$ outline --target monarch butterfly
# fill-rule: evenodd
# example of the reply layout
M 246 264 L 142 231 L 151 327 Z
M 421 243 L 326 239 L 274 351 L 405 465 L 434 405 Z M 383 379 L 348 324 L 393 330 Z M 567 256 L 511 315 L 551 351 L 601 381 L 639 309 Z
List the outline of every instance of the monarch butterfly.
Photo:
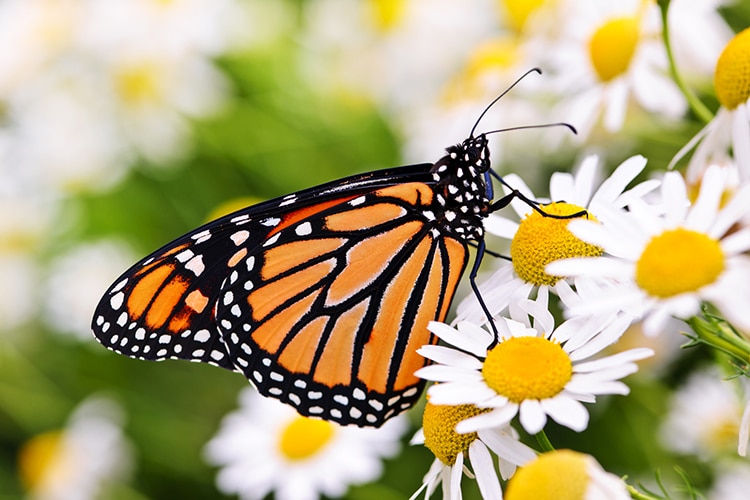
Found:
M 405 166 L 351 176 L 252 206 L 208 223 L 162 247 L 130 268 L 105 292 L 91 322 L 95 337 L 106 347 L 125 356 L 148 360 L 181 359 L 208 363 L 244 374 L 262 393 L 294 406 L 300 414 L 358 426 L 377 426 L 414 405 L 425 383 L 412 374 L 427 362 L 415 350 L 438 339 L 426 329 L 429 320 L 443 321 L 468 260 L 468 244 L 477 244 L 477 255 L 471 274 L 472 287 L 484 250 L 483 218 L 521 194 L 513 193 L 493 202 L 492 175 L 502 181 L 491 169 L 487 136 L 500 130 L 473 135 L 478 123 L 490 107 L 518 83 L 519 79 L 484 110 L 464 142 L 448 148 L 446 155 L 434 163 Z

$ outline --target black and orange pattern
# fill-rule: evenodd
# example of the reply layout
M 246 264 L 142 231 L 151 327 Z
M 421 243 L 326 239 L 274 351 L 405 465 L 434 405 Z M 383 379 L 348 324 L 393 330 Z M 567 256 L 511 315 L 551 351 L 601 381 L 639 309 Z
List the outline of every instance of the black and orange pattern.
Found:
M 415 350 L 437 339 L 427 330 L 428 321 L 444 319 L 468 259 L 467 244 L 483 239 L 482 219 L 490 212 L 492 192 L 489 176 L 489 152 L 484 134 L 448 149 L 448 154 L 435 164 L 422 164 L 357 175 L 256 205 L 209 223 L 163 247 L 126 272 L 106 293 L 93 316 L 94 335 L 107 347 L 124 355 L 148 360 L 181 359 L 204 362 L 242 373 L 264 394 L 294 405 L 302 414 L 359 426 L 377 426 L 415 404 L 424 383 L 413 374 L 426 362 Z

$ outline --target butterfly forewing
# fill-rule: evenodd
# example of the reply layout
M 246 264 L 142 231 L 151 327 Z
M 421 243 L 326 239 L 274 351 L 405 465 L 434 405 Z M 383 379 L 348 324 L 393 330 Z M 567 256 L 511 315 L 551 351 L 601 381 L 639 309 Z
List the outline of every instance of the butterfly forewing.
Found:
M 411 407 L 421 392 L 422 382 L 412 374 L 426 363 L 415 349 L 435 340 L 426 327 L 429 321 L 443 319 L 466 261 L 466 249 L 460 241 L 442 236 L 423 212 L 434 202 L 430 187 L 422 183 L 408 183 L 378 190 L 334 204 L 301 218 L 294 212 L 287 215 L 288 224 L 277 218 L 273 236 L 259 248 L 243 248 L 244 259 L 236 265 L 251 272 L 244 275 L 232 273 L 224 284 L 217 308 L 218 325 L 237 365 L 263 394 L 274 396 L 297 407 L 302 414 L 321 417 L 347 424 L 379 425 L 393 415 Z

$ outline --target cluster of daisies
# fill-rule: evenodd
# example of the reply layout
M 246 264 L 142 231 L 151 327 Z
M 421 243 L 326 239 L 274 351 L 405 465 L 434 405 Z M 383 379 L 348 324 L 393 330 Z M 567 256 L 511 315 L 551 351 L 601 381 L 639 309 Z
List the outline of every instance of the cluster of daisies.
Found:
M 748 307 L 750 300 L 750 162 L 750 120 L 746 107 L 750 97 L 750 30 L 742 31 L 730 41 L 718 59 L 715 77 L 716 93 L 723 108 L 684 149 L 698 147 L 685 174 L 669 170 L 648 181 L 633 182 L 646 166 L 646 158 L 635 156 L 622 163 L 596 190 L 597 157 L 586 157 L 575 175 L 555 172 L 551 179 L 548 199 L 536 197 L 517 175 L 506 176 L 506 195 L 512 188 L 539 202 L 541 211 L 568 219 L 546 216 L 520 200 L 511 203 L 521 222 L 492 214 L 486 224 L 488 232 L 507 240 L 512 262 L 505 262 L 479 289 L 491 319 L 473 295 L 460 304 L 454 326 L 434 322 L 429 327 L 443 345 L 422 347 L 419 352 L 434 363 L 418 371 L 416 375 L 435 383 L 429 388 L 423 428 L 413 441 L 423 443 L 436 455 L 435 463 L 423 481 L 427 497 L 441 482 L 444 498 L 460 498 L 461 476 L 475 477 L 484 498 L 503 498 L 498 477 L 508 479 L 519 466 L 524 477 L 510 480 L 505 498 L 557 498 L 548 487 L 575 488 L 578 493 L 568 498 L 631 498 L 624 482 L 580 464 L 577 474 L 554 462 L 543 468 L 535 453 L 519 442 L 513 424 L 540 438 L 542 449 L 548 448 L 543 431 L 548 418 L 579 433 L 587 427 L 589 416 L 585 404 L 595 403 L 597 395 L 628 394 L 629 389 L 620 379 L 638 370 L 635 362 L 654 355 L 652 348 L 619 348 L 618 341 L 636 327 L 649 337 L 684 334 L 725 354 L 735 363 L 734 375 L 743 377 L 750 354 Z M 750 432 L 750 403 L 746 403 L 741 419 L 737 411 L 748 390 L 744 381 L 738 383 L 739 398 L 715 370 L 712 386 L 704 373 L 699 389 L 693 380 L 677 395 L 662 433 L 667 447 L 679 452 L 691 452 L 715 457 L 719 432 L 732 436 L 738 455 L 745 456 Z M 724 499 L 745 491 L 749 471 L 742 465 L 715 484 Z M 499 473 L 490 457 L 490 452 L 497 454 Z M 707 406 L 713 392 L 716 404 Z

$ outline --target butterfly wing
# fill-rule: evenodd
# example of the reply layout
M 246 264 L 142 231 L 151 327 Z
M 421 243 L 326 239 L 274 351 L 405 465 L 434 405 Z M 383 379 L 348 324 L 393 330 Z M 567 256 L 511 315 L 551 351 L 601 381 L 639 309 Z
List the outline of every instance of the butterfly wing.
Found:
M 412 373 L 424 363 L 414 350 L 433 339 L 425 327 L 429 320 L 444 318 L 467 259 L 464 244 L 441 234 L 428 209 L 432 201 L 430 163 L 349 177 L 254 206 L 209 223 L 163 247 L 132 267 L 106 292 L 96 310 L 92 326 L 96 338 L 109 349 L 128 356 L 147 360 L 180 359 L 204 362 L 243 372 L 262 392 L 296 406 L 301 413 L 361 425 L 380 425 L 385 419 L 411 406 L 419 396 L 421 383 Z
M 427 329 L 428 321 L 444 319 L 467 260 L 465 244 L 440 232 L 434 219 L 429 216 L 434 194 L 429 185 L 421 182 L 408 182 L 338 199 L 335 203 L 317 205 L 314 214 L 308 208 L 268 221 L 274 228 L 260 246 L 256 241 L 238 245 L 236 267 L 222 287 L 215 315 L 231 358 L 262 394 L 273 396 L 296 407 L 304 415 L 317 416 L 344 424 L 379 425 L 392 416 L 413 406 L 424 384 L 413 373 L 426 363 L 415 349 L 436 339 Z

